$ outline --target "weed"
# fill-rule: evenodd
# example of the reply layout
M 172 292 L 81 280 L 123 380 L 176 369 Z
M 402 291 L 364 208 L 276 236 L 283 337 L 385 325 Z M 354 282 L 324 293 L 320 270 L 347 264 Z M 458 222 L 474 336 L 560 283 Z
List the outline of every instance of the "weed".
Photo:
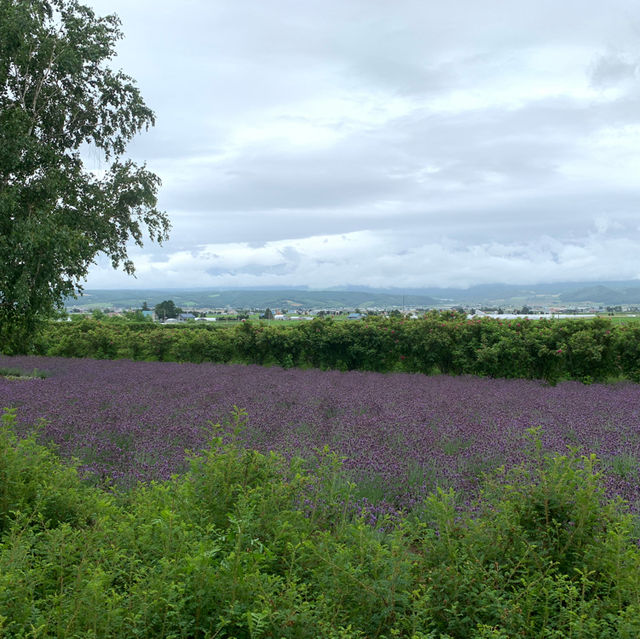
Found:
M 639 464 L 637 457 L 628 453 L 622 453 L 615 456 L 610 459 L 611 470 L 619 477 L 627 480 L 636 478 L 638 474 Z
M 2 367 L 0 369 L 0 377 L 4 377 L 8 379 L 44 379 L 51 376 L 49 372 L 40 370 L 34 368 L 32 371 L 28 372 L 16 368 Z

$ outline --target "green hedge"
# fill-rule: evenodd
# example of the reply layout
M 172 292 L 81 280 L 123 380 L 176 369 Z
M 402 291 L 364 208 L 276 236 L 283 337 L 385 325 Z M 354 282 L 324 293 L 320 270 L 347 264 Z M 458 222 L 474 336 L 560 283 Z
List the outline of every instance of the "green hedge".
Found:
M 89 320 L 79 322 L 50 324 L 36 345 L 38 353 L 51 356 L 142 359 L 158 361 L 233 362 L 346 370 L 397 371 L 429 373 L 468 374 L 495 377 L 546 379 L 552 383 L 564 378 L 590 382 L 622 377 L 640 382 L 640 325 L 631 324 L 615 325 L 606 318 L 565 320 L 549 319 L 531 321 L 526 319 L 504 321 L 486 318 L 469 320 L 459 314 L 432 312 L 417 320 L 370 318 L 363 321 L 338 321 L 319 319 L 291 326 L 267 325 L 257 322 L 244 322 L 232 327 L 198 326 L 162 326 L 149 323 L 119 324 Z

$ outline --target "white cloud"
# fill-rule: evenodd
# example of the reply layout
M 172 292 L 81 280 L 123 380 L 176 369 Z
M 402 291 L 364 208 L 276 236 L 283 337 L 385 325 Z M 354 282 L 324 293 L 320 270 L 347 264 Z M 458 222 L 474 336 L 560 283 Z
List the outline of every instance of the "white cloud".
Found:
M 159 203 L 173 220 L 173 236 L 163 249 L 150 245 L 134 252 L 139 280 L 126 280 L 100 262 L 91 273 L 89 287 L 304 285 L 418 286 L 554 280 L 620 279 L 637 275 L 640 150 L 640 5 L 632 0 L 546 0 L 512 3 L 494 0 L 429 3 L 418 0 L 303 3 L 295 1 L 212 3 L 205 0 L 163 1 L 86 0 L 101 13 L 115 11 L 122 16 L 125 35 L 117 62 L 136 79 L 159 120 L 154 131 L 136 138 L 130 152 L 164 179 Z
M 380 287 L 467 286 L 494 281 L 498 272 L 501 282 L 508 283 L 602 279 L 631 279 L 636 277 L 638 238 L 606 236 L 607 224 L 596 220 L 597 232 L 568 243 L 544 235 L 534 240 L 508 243 L 503 242 L 463 243 L 444 237 L 429 241 L 407 243 L 402 234 L 389 230 L 382 232 L 362 232 L 273 241 L 257 247 L 245 242 L 207 245 L 193 251 L 181 251 L 170 254 L 167 259 L 155 261 L 147 255 L 137 258 L 138 274 L 150 287 L 203 286 L 217 287 L 242 286 L 308 286 L 321 288 L 332 282 Z M 95 272 L 91 280 L 92 288 L 104 288 L 112 279 L 112 274 L 104 267 Z M 123 276 L 118 284 L 132 286 Z

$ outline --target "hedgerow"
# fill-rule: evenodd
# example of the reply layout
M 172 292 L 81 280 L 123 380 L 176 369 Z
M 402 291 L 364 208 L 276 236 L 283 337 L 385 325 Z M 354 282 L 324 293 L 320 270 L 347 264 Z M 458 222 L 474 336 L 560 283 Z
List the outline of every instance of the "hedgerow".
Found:
M 154 361 L 245 363 L 344 370 L 399 371 L 427 373 L 468 374 L 493 377 L 543 379 L 553 383 L 563 379 L 576 379 L 587 383 L 618 378 L 640 381 L 640 325 L 615 325 L 607 318 L 565 320 L 549 319 L 531 321 L 524 318 L 516 320 L 468 319 L 462 314 L 430 312 L 420 319 L 370 317 L 363 321 L 337 321 L 321 318 L 291 326 L 265 325 L 246 321 L 233 327 L 197 326 L 161 326 L 150 323 L 115 323 L 92 320 L 50 324 L 37 344 L 36 353 L 53 356 L 132 359 Z

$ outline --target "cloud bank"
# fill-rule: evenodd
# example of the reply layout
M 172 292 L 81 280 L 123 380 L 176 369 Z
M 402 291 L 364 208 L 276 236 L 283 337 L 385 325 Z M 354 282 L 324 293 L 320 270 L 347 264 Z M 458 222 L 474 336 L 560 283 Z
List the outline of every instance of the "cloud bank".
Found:
M 87 288 L 280 285 L 326 287 L 350 284 L 409 287 L 637 278 L 640 272 L 640 7 L 630 0 L 503 3 L 456 0 L 446 3 L 364 1 L 309 3 L 280 0 L 268 3 L 153 2 L 91 1 L 98 13 L 117 12 L 126 32 L 115 63 L 136 78 L 158 121 L 156 128 L 135 140 L 129 151 L 163 178 L 160 204 L 173 220 L 172 238 L 165 246 L 131 250 L 139 272 L 137 279 L 125 278 L 99 259 L 87 282 Z

